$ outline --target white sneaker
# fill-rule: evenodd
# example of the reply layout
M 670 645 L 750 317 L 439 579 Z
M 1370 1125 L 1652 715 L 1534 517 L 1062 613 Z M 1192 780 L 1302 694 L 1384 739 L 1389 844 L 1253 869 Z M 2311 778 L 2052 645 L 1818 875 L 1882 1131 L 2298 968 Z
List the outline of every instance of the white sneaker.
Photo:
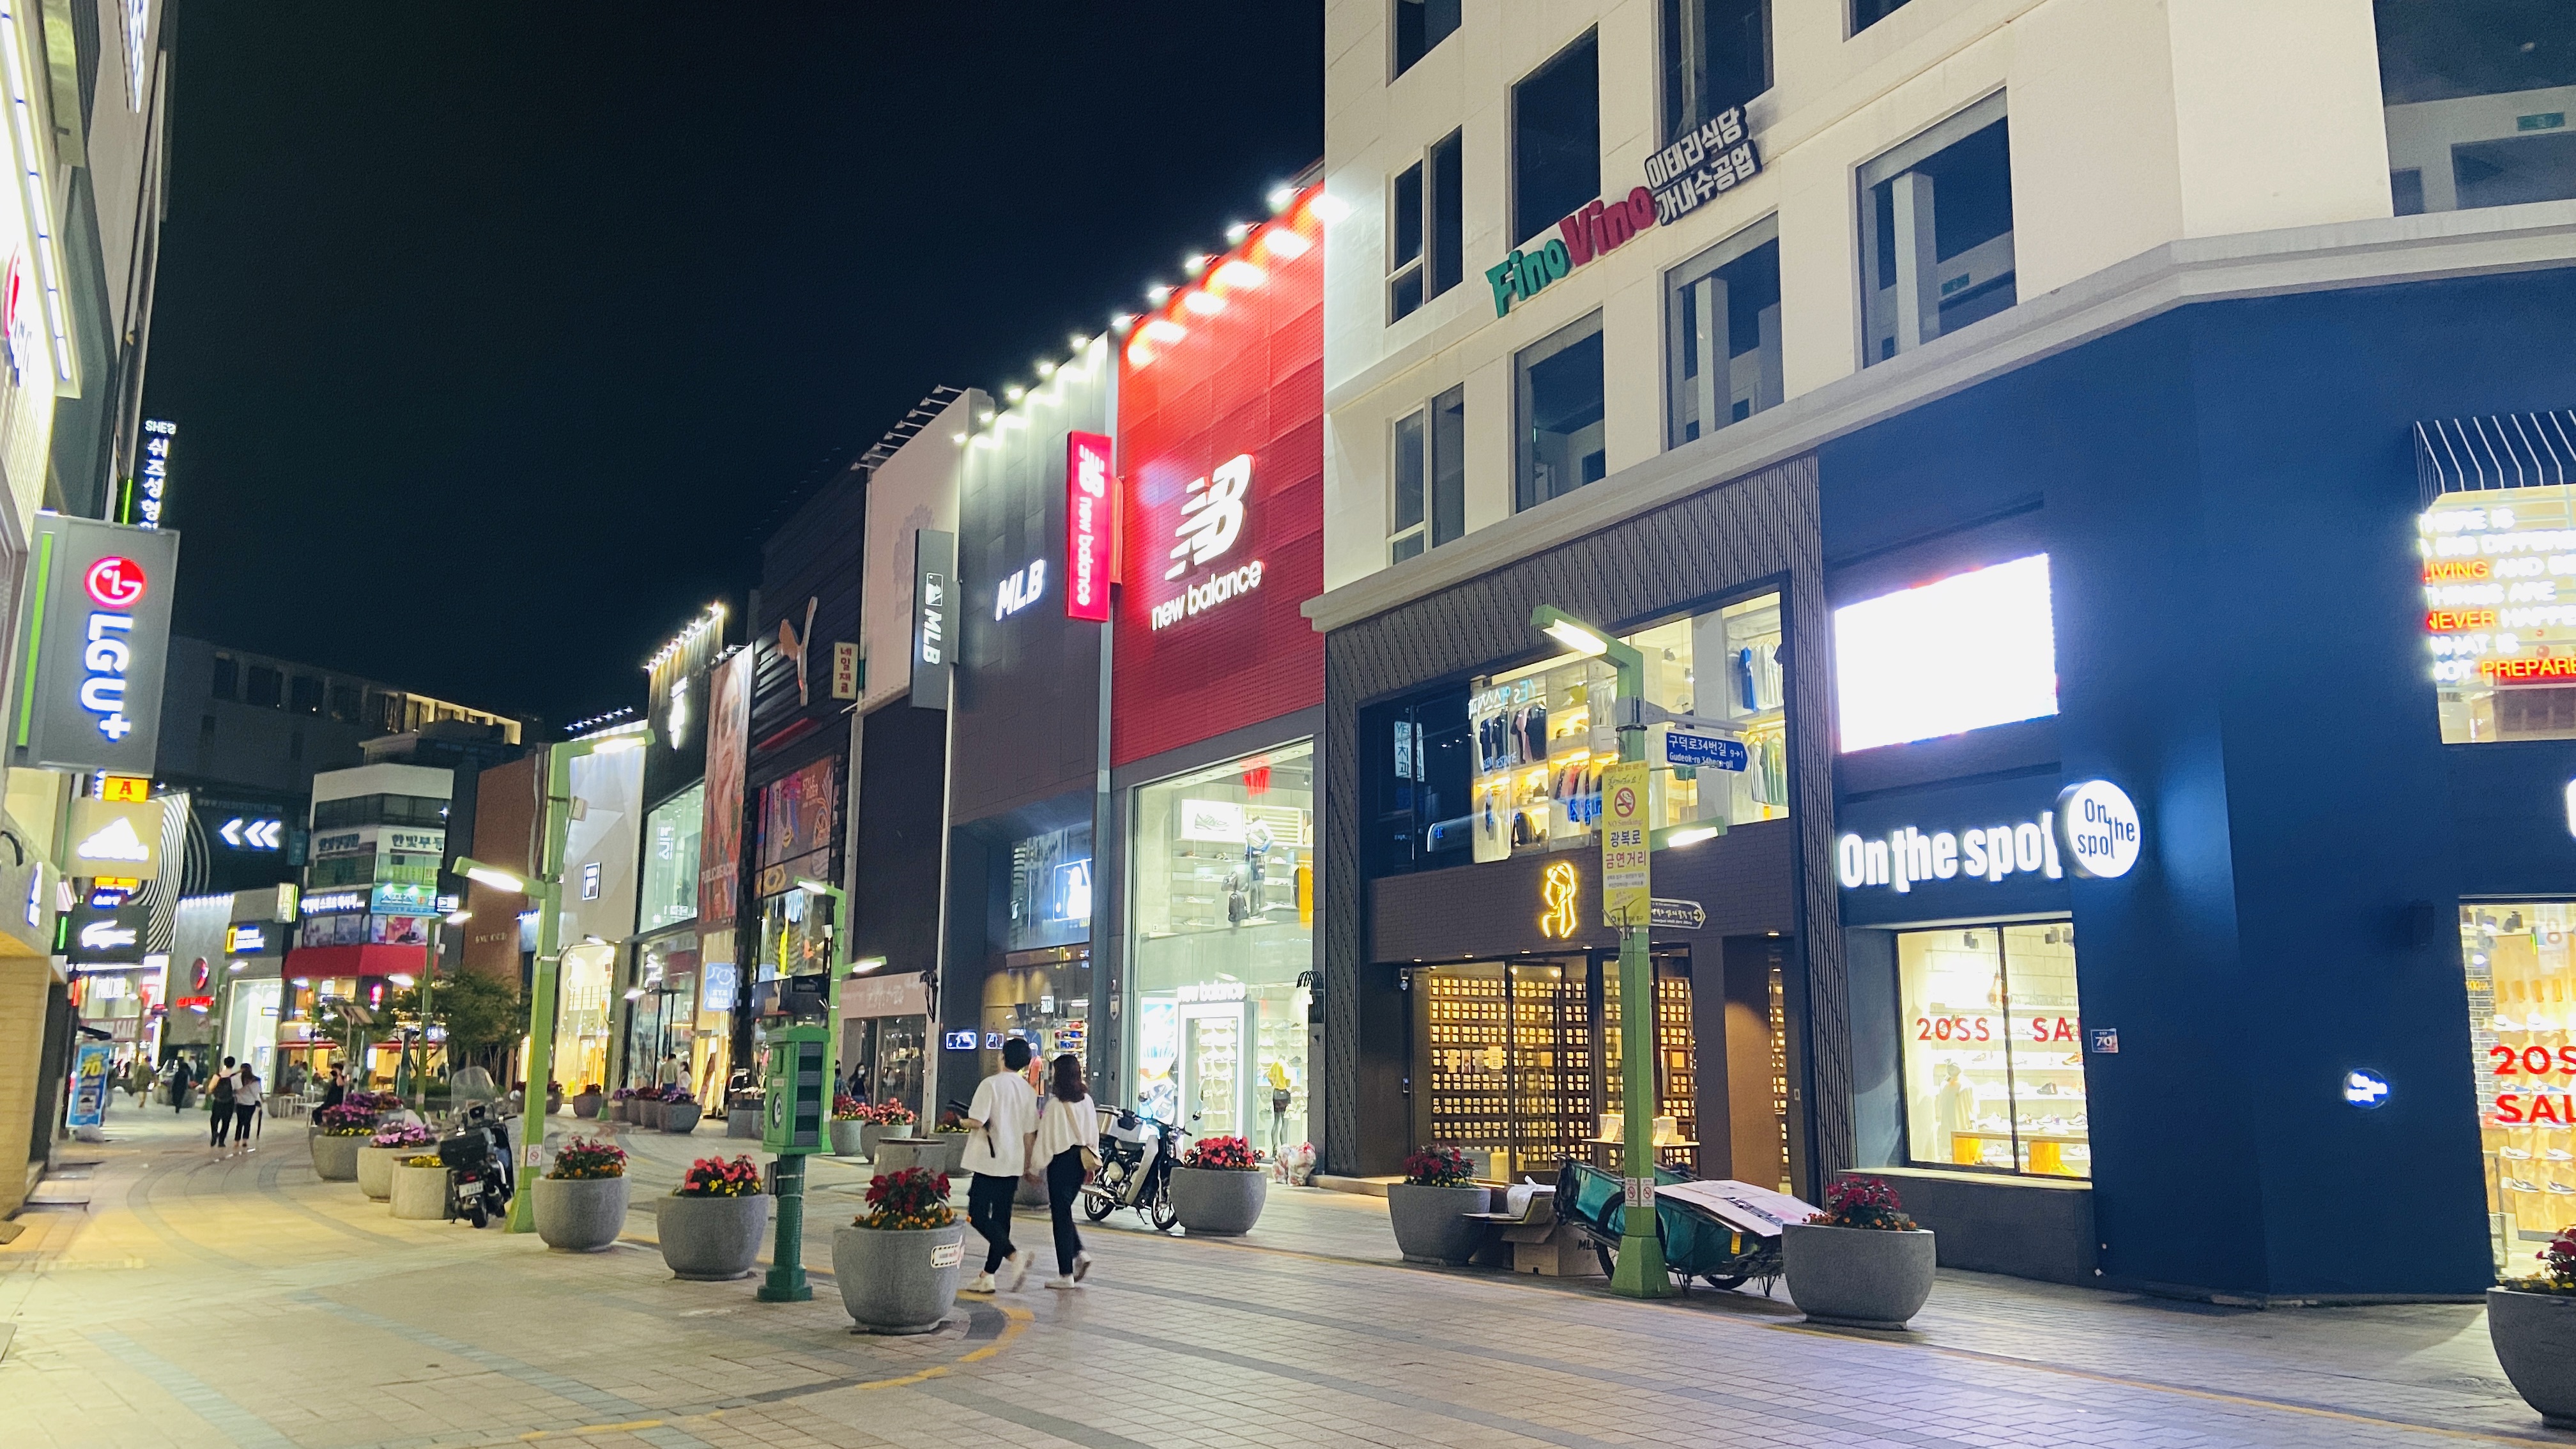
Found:
M 997 1291 L 994 1276 L 988 1272 L 978 1274 L 966 1287 L 964 1291 L 989 1294 Z
M 1077 1285 L 1086 1278 L 1094 1263 L 1092 1256 L 1085 1251 L 1077 1253 L 1071 1277 Z
M 1044 1286 L 1052 1290 L 1078 1290 L 1082 1285 L 1071 1276 L 1060 1274 L 1047 1280 Z
M 1015 1293 L 1021 1291 L 1031 1267 L 1032 1257 L 1030 1250 L 1020 1250 L 1007 1257 L 1006 1263 L 1010 1276 L 1006 1291 Z

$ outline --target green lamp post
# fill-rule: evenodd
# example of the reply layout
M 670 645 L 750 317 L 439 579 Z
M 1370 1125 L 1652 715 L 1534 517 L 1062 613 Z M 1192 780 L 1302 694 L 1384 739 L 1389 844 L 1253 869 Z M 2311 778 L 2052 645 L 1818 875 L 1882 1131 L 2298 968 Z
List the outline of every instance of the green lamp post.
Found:
M 560 911 L 563 867 L 571 818 L 571 763 L 579 757 L 643 748 L 654 741 L 650 729 L 547 746 L 547 783 L 539 858 L 535 872 L 526 875 L 461 856 L 457 868 L 469 878 L 495 889 L 527 896 L 538 910 L 538 929 L 529 1007 L 529 1049 L 526 1064 L 520 1168 L 535 1164 L 542 1146 L 557 1024 L 562 949 Z M 535 1231 L 532 1190 L 523 1180 L 512 1198 L 507 1231 L 521 1233 Z

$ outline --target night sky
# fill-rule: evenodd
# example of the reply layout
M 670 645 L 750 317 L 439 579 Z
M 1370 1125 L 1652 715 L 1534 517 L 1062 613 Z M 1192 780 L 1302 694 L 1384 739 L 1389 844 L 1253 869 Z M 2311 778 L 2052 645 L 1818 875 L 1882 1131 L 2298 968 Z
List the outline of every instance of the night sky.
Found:
M 999 389 L 1163 280 L 1322 152 L 1322 7 L 1298 0 L 1228 3 L 453 4 L 264 0 L 176 5 L 172 179 L 146 392 L 148 414 L 176 421 L 171 513 L 184 533 L 178 630 L 482 706 L 567 720 L 643 699 L 642 660 L 706 604 L 757 582 L 757 524 L 799 483 L 867 448 L 935 383 Z

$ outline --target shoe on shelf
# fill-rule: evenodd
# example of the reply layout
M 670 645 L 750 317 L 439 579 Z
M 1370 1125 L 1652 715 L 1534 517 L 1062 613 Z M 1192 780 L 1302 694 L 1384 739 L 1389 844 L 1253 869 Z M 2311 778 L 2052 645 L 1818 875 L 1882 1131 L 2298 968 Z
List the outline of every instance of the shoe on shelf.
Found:
M 2527 1150 L 2511 1146 L 2505 1146 L 2498 1149 L 2498 1156 L 2510 1160 L 2528 1160 L 2532 1154 Z
M 1092 1255 L 1085 1251 L 1077 1253 L 1071 1276 L 1074 1282 L 1079 1283 L 1086 1278 L 1094 1263 Z
M 1048 1290 L 1078 1290 L 1082 1285 L 1069 1275 L 1060 1274 L 1047 1280 L 1044 1285 Z
M 2530 1193 L 2536 1193 L 2542 1190 L 2538 1185 L 2517 1178 L 2505 1178 L 2502 1186 L 2514 1191 Z
M 2576 1195 L 2576 1187 L 2572 1187 L 2556 1182 L 2551 1182 L 2545 1185 L 2545 1191 L 2550 1194 L 2557 1195 Z
M 962 1291 L 989 1294 L 996 1292 L 996 1285 L 994 1277 L 990 1272 L 979 1273 Z
M 1032 1255 L 1031 1250 L 1020 1250 L 1010 1255 L 1006 1262 L 1009 1275 L 1006 1291 L 1015 1293 L 1022 1290 L 1031 1267 Z
M 2572 1154 L 2565 1149 L 2555 1148 L 2548 1148 L 2541 1155 L 2546 1160 L 2560 1162 L 2576 1160 L 2576 1154 Z

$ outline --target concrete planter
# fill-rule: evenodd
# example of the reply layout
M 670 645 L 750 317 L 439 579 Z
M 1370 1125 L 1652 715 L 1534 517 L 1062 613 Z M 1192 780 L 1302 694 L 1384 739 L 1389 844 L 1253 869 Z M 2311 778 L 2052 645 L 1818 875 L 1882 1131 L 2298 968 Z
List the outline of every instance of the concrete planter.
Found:
M 692 1102 L 664 1103 L 662 1130 L 668 1133 L 684 1134 L 693 1132 L 701 1119 L 703 1109 L 701 1103 Z
M 729 1108 L 726 1121 L 726 1137 L 731 1138 L 757 1139 L 762 1136 L 761 1111 L 755 1107 Z
M 1462 1215 L 1487 1211 L 1490 1191 L 1482 1186 L 1451 1187 L 1393 1183 L 1387 1188 L 1391 1223 L 1401 1255 L 1408 1262 L 1458 1266 L 1468 1263 L 1483 1243 L 1483 1224 Z
M 368 1142 L 368 1135 L 335 1136 L 314 1132 L 309 1138 L 316 1177 L 325 1181 L 355 1182 L 357 1178 L 357 1154 Z
M 359 1138 L 360 1145 L 355 1154 L 355 1181 L 364 1195 L 373 1200 L 383 1201 L 391 1196 L 394 1168 L 408 1157 L 419 1155 L 426 1149 L 420 1147 L 386 1148 L 374 1146 L 364 1138 Z
M 1936 1267 L 1935 1235 L 1927 1230 L 1894 1231 L 1790 1223 L 1784 1229 L 1785 1280 L 1793 1302 L 1811 1321 L 1840 1326 L 1891 1330 L 1902 1329 L 1929 1297 Z
M 836 1229 L 833 1239 L 834 1276 L 846 1310 L 861 1330 L 891 1335 L 927 1333 L 938 1327 L 952 1306 L 964 1258 L 964 1224 L 932 1229 L 872 1229 L 853 1226 Z
M 836 1119 L 829 1122 L 828 1131 L 832 1154 L 838 1157 L 870 1156 L 865 1138 L 875 1124 L 851 1120 Z
M 1033 1179 L 1024 1175 L 1018 1179 L 1014 1192 L 1014 1207 L 1043 1209 L 1048 1207 L 1050 1201 L 1048 1189 L 1043 1175 Z
M 415 1167 L 397 1164 L 391 1168 L 389 1193 L 391 1216 L 396 1219 L 430 1221 L 446 1218 L 448 1173 L 444 1167 Z M 404 1155 L 424 1155 L 415 1150 Z
M 917 1167 L 941 1174 L 956 1175 L 963 1150 L 965 1134 L 934 1134 L 928 1137 L 883 1136 L 879 1140 L 871 1160 L 881 1174 Z
M 640 1100 L 634 1104 L 638 1110 L 634 1125 L 658 1131 L 663 1125 L 665 1104 L 658 1100 Z
M 1249 1171 L 1176 1167 L 1172 1173 L 1171 1191 L 1179 1223 L 1190 1236 L 1235 1236 L 1249 1231 L 1256 1223 L 1266 1201 L 1267 1173 L 1257 1170 Z
M 535 1193 L 534 1212 L 539 1237 L 551 1248 L 575 1252 L 598 1252 L 612 1246 L 624 1226 L 629 1194 L 628 1179 L 622 1176 L 593 1179 L 539 1178 L 531 1185 Z
M 2487 1293 L 2489 1335 L 2496 1357 L 2514 1387 L 2550 1428 L 2576 1429 L 2576 1296 L 2545 1294 L 2495 1287 Z
M 605 1099 L 603 1094 L 595 1093 L 581 1093 L 574 1096 L 571 1100 L 575 1118 L 586 1119 L 594 1119 L 598 1117 Z
M 695 1281 L 721 1281 L 741 1278 L 752 1272 L 769 1218 L 772 1197 L 765 1193 L 731 1197 L 673 1195 L 660 1201 L 656 1217 L 661 1253 L 676 1278 Z

